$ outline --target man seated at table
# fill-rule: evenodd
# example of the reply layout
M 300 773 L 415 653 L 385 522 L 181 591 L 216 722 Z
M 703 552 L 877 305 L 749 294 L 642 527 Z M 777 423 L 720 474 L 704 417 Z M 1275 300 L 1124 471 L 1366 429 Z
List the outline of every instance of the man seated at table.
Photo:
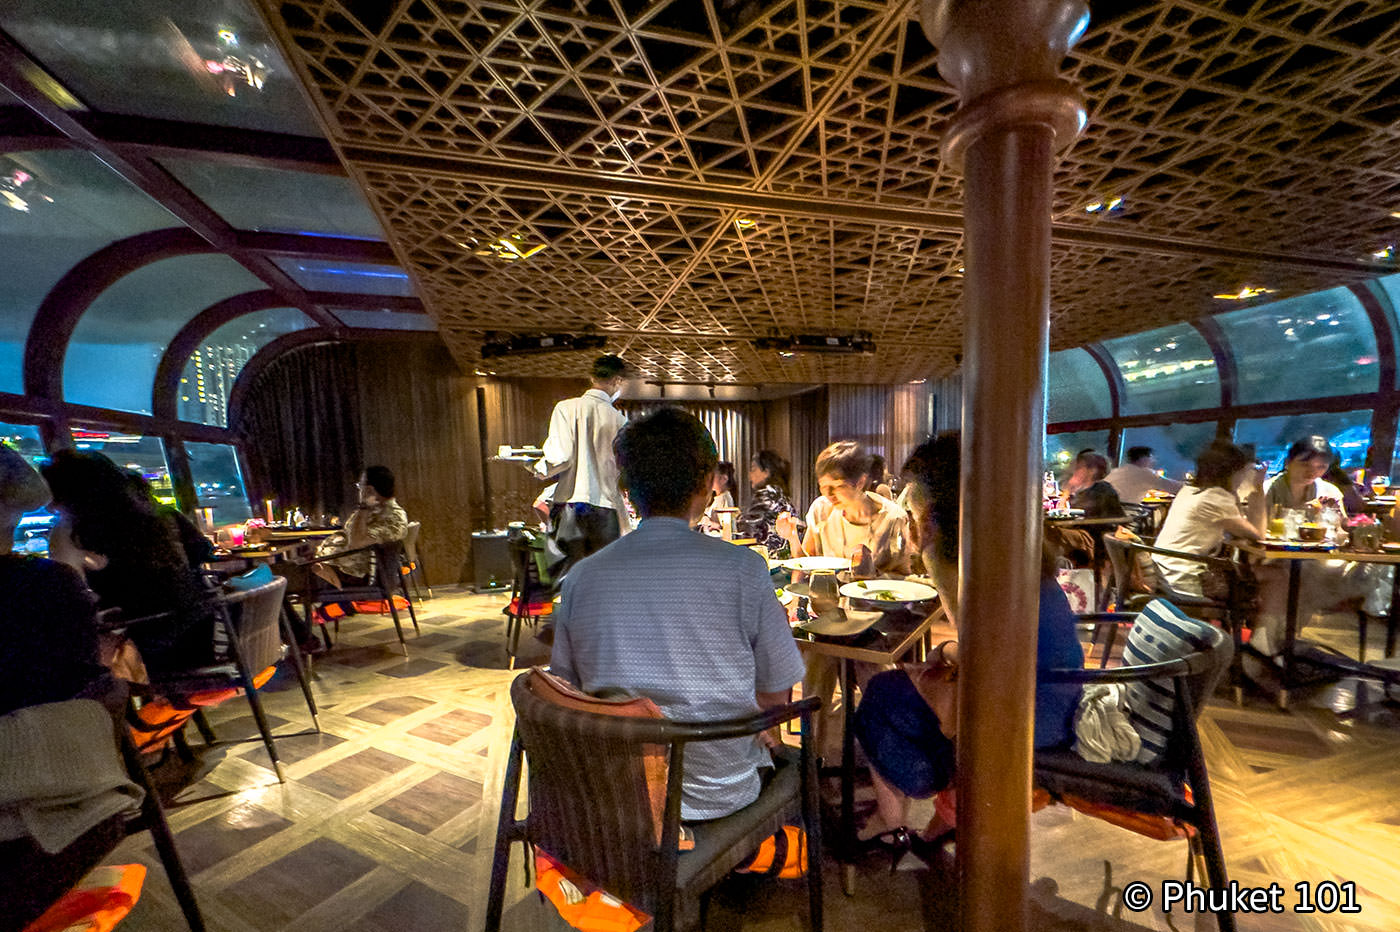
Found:
M 408 521 L 405 511 L 395 498 L 396 482 L 391 470 L 384 466 L 368 466 L 356 484 L 358 495 L 357 506 L 345 523 L 344 531 L 323 541 L 317 553 L 323 556 L 403 539 L 407 533 Z M 315 565 L 317 573 L 332 584 L 338 586 L 368 583 L 374 571 L 373 552 L 362 550 Z
M 1182 483 L 1159 475 L 1155 470 L 1156 462 L 1152 447 L 1135 446 L 1128 449 L 1123 463 L 1106 475 L 1104 479 L 1117 493 L 1122 503 L 1140 504 L 1148 491 L 1157 490 L 1175 493 L 1181 489 Z
M 739 717 L 788 702 L 791 687 L 803 678 L 804 667 L 782 608 L 776 598 L 765 561 L 753 551 L 691 531 L 707 505 L 718 456 L 712 437 L 698 418 L 668 406 L 626 425 L 614 443 L 623 483 L 642 520 L 639 527 L 576 564 L 562 582 L 562 603 L 556 612 L 551 671 L 591 694 L 619 692 L 651 698 L 668 718 L 683 722 L 715 721 Z M 691 744 L 686 749 L 681 814 L 686 821 L 725 817 L 756 800 L 761 787 L 760 770 L 773 764 L 764 740 L 746 737 Z

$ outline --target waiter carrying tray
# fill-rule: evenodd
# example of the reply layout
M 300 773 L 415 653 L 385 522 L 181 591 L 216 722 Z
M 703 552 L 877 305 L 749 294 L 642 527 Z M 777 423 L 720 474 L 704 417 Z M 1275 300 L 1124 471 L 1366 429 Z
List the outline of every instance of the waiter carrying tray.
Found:
M 591 387 L 579 397 L 562 400 L 554 408 L 542 458 L 533 465 L 532 472 L 542 480 L 557 479 L 550 509 L 551 539 L 554 545 L 552 572 L 556 579 L 577 561 L 598 550 L 631 529 L 631 521 L 619 484 L 619 473 L 612 445 L 627 418 L 613 406 L 628 376 L 628 365 L 617 355 L 604 355 L 595 360 L 591 369 Z

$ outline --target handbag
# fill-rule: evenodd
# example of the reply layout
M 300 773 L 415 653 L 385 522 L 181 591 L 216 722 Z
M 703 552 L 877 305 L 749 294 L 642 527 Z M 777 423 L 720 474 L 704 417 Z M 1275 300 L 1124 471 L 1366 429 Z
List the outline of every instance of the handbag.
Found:
M 1239 608 L 1246 608 L 1254 605 L 1259 601 L 1260 589 L 1258 581 L 1249 565 L 1232 561 L 1218 560 L 1207 565 L 1201 578 L 1202 593 L 1206 598 L 1227 603 Z
M 1081 568 L 1068 569 L 1062 568 L 1056 571 L 1057 582 L 1066 596 L 1072 611 L 1076 614 L 1087 614 L 1096 610 L 1096 582 L 1094 570 Z

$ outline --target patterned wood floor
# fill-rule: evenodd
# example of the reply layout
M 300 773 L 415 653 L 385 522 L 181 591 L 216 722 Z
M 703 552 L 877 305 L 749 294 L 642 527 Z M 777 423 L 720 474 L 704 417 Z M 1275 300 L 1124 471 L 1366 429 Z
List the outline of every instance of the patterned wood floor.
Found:
M 265 696 L 279 740 L 289 782 L 278 785 L 243 702 L 230 702 L 210 716 L 224 744 L 198 752 L 194 766 L 171 759 L 157 773 L 176 798 L 169 814 L 211 931 L 431 932 L 480 929 L 510 718 L 500 596 L 439 592 L 421 611 L 422 636 L 409 641 L 409 659 L 399 654 L 388 619 L 357 617 L 346 622 L 338 648 L 317 664 L 315 688 L 324 731 L 315 735 L 298 689 L 277 679 Z M 1291 894 L 1296 881 L 1355 880 L 1362 913 L 1349 916 L 1240 916 L 1242 930 L 1395 930 L 1400 924 L 1400 719 L 1387 709 L 1363 721 L 1341 721 L 1327 706 L 1349 702 L 1345 689 L 1333 688 L 1280 713 L 1260 697 L 1240 708 L 1217 702 L 1207 710 L 1203 728 L 1231 876 L 1246 886 L 1279 881 Z M 1035 816 L 1032 867 L 1033 929 L 1213 929 L 1213 922 L 1189 916 L 1123 912 L 1116 891 L 1135 879 L 1152 884 L 1184 877 L 1185 843 L 1159 843 L 1053 806 Z M 828 929 L 922 930 L 947 928 L 955 896 L 944 873 L 872 861 L 861 868 L 856 897 L 842 897 L 834 864 L 826 863 Z M 800 885 L 735 879 L 721 887 L 711 911 L 709 929 L 784 932 L 804 928 L 804 894 Z M 145 836 L 136 836 L 112 859 L 141 860 L 153 868 L 143 899 L 127 921 L 126 930 L 181 930 L 182 920 Z M 562 928 L 513 876 L 506 927 L 517 930 Z M 544 648 L 527 637 L 523 648 L 542 658 Z M 1346 630 L 1322 634 L 1345 645 Z

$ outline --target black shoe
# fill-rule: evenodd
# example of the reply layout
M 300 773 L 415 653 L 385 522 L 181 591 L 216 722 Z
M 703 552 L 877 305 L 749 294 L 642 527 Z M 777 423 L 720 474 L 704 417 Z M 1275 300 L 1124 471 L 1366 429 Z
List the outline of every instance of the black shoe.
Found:
M 905 854 L 910 851 L 913 843 L 912 839 L 918 835 L 906 827 L 902 826 L 878 834 L 861 842 L 862 848 L 865 852 L 883 852 L 891 857 L 890 873 L 894 873 Z
M 955 834 L 955 829 L 949 828 L 929 840 L 916 832 L 909 832 L 910 851 L 917 857 L 930 867 L 936 867 L 942 858 L 945 844 Z

